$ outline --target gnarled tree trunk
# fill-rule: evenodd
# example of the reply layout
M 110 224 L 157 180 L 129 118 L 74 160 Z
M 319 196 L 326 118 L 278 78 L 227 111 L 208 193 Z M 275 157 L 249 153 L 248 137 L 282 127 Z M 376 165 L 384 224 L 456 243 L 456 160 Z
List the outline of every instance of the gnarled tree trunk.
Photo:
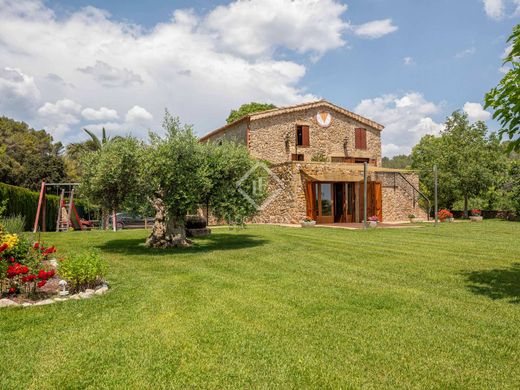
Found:
M 186 238 L 184 223 L 180 223 L 173 218 L 168 219 L 165 205 L 163 200 L 159 196 L 150 201 L 156 213 L 153 226 L 150 234 L 146 241 L 146 246 L 157 248 L 164 248 L 181 246 L 183 247 L 191 245 L 191 241 Z

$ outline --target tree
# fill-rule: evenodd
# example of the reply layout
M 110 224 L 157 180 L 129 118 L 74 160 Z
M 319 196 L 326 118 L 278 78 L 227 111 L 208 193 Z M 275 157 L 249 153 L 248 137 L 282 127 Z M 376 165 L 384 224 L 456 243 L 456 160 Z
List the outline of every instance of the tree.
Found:
M 147 245 L 153 247 L 164 247 L 185 246 L 189 245 L 185 232 L 185 216 L 196 209 L 197 205 L 201 200 L 201 195 L 207 193 L 210 185 L 207 172 L 207 165 L 204 157 L 203 146 L 194 134 L 191 126 L 181 124 L 179 119 L 172 116 L 166 111 L 163 127 L 166 132 L 166 137 L 162 138 L 155 134 L 151 134 L 150 145 L 146 151 L 146 156 L 141 172 L 141 180 L 146 191 L 143 193 L 152 204 L 155 211 L 155 219 L 152 231 L 147 240 Z
M 200 143 L 189 125 L 182 125 L 179 120 L 166 113 L 163 125 L 167 135 L 163 138 L 152 133 L 150 137 L 150 145 L 145 148 L 145 157 L 141 172 L 141 181 L 144 195 L 151 203 L 155 211 L 155 218 L 151 233 L 147 239 L 147 245 L 153 247 L 190 246 L 190 241 L 186 239 L 185 228 L 185 218 L 188 213 L 194 213 L 199 207 L 209 203 L 212 211 L 217 218 L 234 219 L 242 219 L 252 215 L 257 210 L 239 191 L 237 184 L 242 177 L 247 176 L 241 183 L 241 188 L 252 193 L 255 200 L 257 195 L 252 191 L 253 183 L 258 174 L 250 171 L 254 166 L 245 147 L 225 142 L 219 146 L 211 143 Z
M 125 137 L 106 144 L 103 148 L 85 155 L 82 162 L 83 170 L 83 179 L 80 188 L 81 193 L 85 195 L 92 203 L 100 205 L 104 210 L 108 210 L 112 212 L 112 221 L 113 229 L 116 230 L 117 224 L 115 213 L 132 193 L 140 191 L 138 174 L 141 164 L 141 149 L 137 140 L 131 137 Z
M 507 42 L 511 44 L 511 49 L 504 61 L 504 66 L 508 65 L 511 67 L 496 87 L 490 90 L 485 97 L 485 108 L 490 108 L 494 109 L 493 118 L 497 120 L 501 124 L 502 128 L 499 132 L 500 137 L 507 134 L 511 141 L 509 151 L 513 150 L 520 151 L 520 51 L 520 23 L 514 27 L 512 35 L 509 37 Z
M 20 186 L 34 190 L 39 190 L 41 181 L 59 182 L 65 178 L 65 167 L 62 155 L 63 145 L 59 142 L 54 143 L 52 136 L 43 130 L 35 130 L 29 127 L 26 123 L 13 120 L 6 117 L 0 117 L 0 137 L 2 141 L 0 145 L 0 181 L 9 184 Z
M 487 136 L 487 127 L 483 122 L 469 123 L 467 115 L 456 111 L 446 121 L 445 128 L 439 138 L 431 135 L 424 136 L 412 152 L 412 168 L 419 170 L 423 185 L 430 196 L 433 194 L 433 165 L 437 165 L 439 172 L 439 202 L 441 207 L 451 208 L 456 200 L 464 198 L 464 214 L 468 216 L 468 198 L 479 196 L 496 183 L 499 172 L 505 169 L 504 155 L 501 151 L 500 142 L 494 134 Z
M 225 142 L 219 145 L 212 143 L 205 144 L 206 153 L 208 158 L 208 177 L 210 181 L 210 186 L 205 199 L 210 206 L 212 214 L 218 219 L 242 224 L 245 219 L 256 213 L 257 209 L 266 196 L 267 172 L 254 160 L 250 156 L 246 147 L 232 142 Z M 249 198 L 244 197 L 244 192 Z
M 71 181 L 81 181 L 82 171 L 81 162 L 85 154 L 101 149 L 105 144 L 123 138 L 119 136 L 111 137 L 107 136 L 105 128 L 102 128 L 102 137 L 100 138 L 96 136 L 93 132 L 87 129 L 83 129 L 90 137 L 90 139 L 82 142 L 74 143 L 67 145 L 64 159 L 67 176 Z
M 402 169 L 406 169 L 410 167 L 412 163 L 412 159 L 410 155 L 406 155 L 402 154 L 403 155 L 398 155 L 391 157 L 393 158 L 383 157 L 382 160 L 382 166 L 387 168 Z
M 252 102 L 250 103 L 241 105 L 238 110 L 231 110 L 231 111 L 227 119 L 226 118 L 227 123 L 231 123 L 235 121 L 253 113 L 264 111 L 277 108 L 274 104 L 262 103 Z

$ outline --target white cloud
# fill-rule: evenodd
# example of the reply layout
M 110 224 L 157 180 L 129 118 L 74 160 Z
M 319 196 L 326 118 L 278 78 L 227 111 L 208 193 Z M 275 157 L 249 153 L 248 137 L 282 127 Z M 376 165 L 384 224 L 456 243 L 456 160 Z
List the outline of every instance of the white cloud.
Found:
M 252 57 L 270 55 L 278 48 L 287 48 L 300 53 L 312 52 L 321 55 L 327 51 L 344 45 L 342 34 L 349 24 L 342 20 L 342 14 L 347 10 L 347 6 L 335 0 L 305 0 L 301 1 L 283 0 L 251 0 L 249 1 L 235 1 L 227 5 L 218 6 L 208 14 L 204 21 L 204 27 L 217 34 L 219 43 L 227 50 L 242 55 Z
M 384 125 L 385 128 L 382 132 L 382 139 L 384 155 L 388 156 L 392 156 L 396 154 L 409 153 L 412 147 L 419 141 L 421 137 L 427 134 L 437 134 L 442 130 L 443 124 L 435 122 L 432 116 L 439 113 L 440 109 L 439 105 L 426 100 L 420 93 L 415 92 L 412 92 L 399 96 L 392 94 L 385 95 L 371 99 L 365 99 L 360 102 L 355 109 L 356 113 L 363 115 L 376 121 Z
M 403 64 L 406 65 L 414 65 L 415 63 L 415 62 L 413 58 L 408 56 L 409 57 L 404 57 L 403 60 Z
M 0 112 L 4 115 L 8 115 L 15 116 L 22 115 L 26 112 L 32 112 L 37 106 L 40 100 L 41 94 L 33 78 L 22 72 L 20 69 L 6 67 L 0 69 Z
M 62 99 L 52 103 L 48 102 L 46 103 L 38 109 L 38 114 L 41 119 L 53 136 L 59 137 L 70 130 L 70 125 L 76 124 L 80 122 L 79 115 L 81 111 L 81 105 L 70 99 Z
M 306 72 L 305 66 L 294 61 L 276 59 L 268 54 L 277 48 L 321 54 L 342 44 L 341 32 L 344 27 L 340 16 L 346 7 L 332 0 L 326 3 L 308 0 L 297 1 L 301 8 L 298 14 L 291 1 L 284 16 L 290 21 L 286 30 L 277 30 L 280 35 L 256 38 L 262 55 L 253 59 L 228 47 L 233 40 L 223 29 L 220 33 L 217 26 L 211 29 L 205 23 L 218 8 L 206 15 L 196 16 L 193 12 L 176 10 L 170 20 L 147 29 L 124 22 L 115 21 L 105 12 L 92 7 L 87 7 L 58 17 L 40 0 L 0 0 L 0 65 L 24 70 L 19 81 L 13 81 L 2 73 L 0 77 L 0 88 L 24 92 L 34 106 L 15 104 L 20 108 L 13 116 L 22 121 L 35 116 L 32 126 L 52 128 L 62 141 L 71 141 L 79 137 L 72 129 L 72 117 L 62 122 L 50 120 L 49 105 L 43 111 L 44 115 L 38 115 L 37 109 L 44 102 L 53 102 L 68 99 L 84 107 L 109 107 L 119 112 L 126 112 L 132 106 L 144 107 L 153 119 L 145 123 L 135 123 L 131 130 L 135 136 L 146 137 L 148 128 L 160 129 L 165 107 L 184 122 L 193 123 L 198 132 L 202 134 L 221 125 L 231 109 L 250 101 L 263 101 L 285 106 L 316 98 L 298 86 Z M 259 24 L 252 33 L 250 19 L 236 20 L 235 34 L 239 24 L 249 35 L 283 27 L 278 17 Z M 81 121 L 73 128 L 80 128 L 87 124 L 79 111 L 73 115 Z M 237 9 L 245 9 L 242 1 L 236 1 Z M 247 2 L 252 9 L 259 3 Z M 248 52 L 244 45 L 239 51 Z M 296 42 L 303 43 L 303 47 L 297 47 Z M 320 14 L 329 19 L 327 24 Z
M 510 15 L 512 17 L 520 15 L 520 0 L 483 0 L 484 6 L 484 10 L 487 16 L 491 19 L 498 20 L 504 19 L 506 15 Z
M 147 110 L 142 107 L 136 105 L 130 109 L 127 113 L 125 117 L 125 121 L 129 123 L 144 123 L 149 122 L 153 120 L 153 115 L 147 111 Z
M 455 58 L 459 59 L 472 55 L 476 52 L 476 48 L 472 47 L 463 50 L 455 54 Z
M 389 34 L 398 30 L 398 26 L 393 25 L 391 19 L 385 19 L 381 20 L 377 20 L 365 23 L 361 25 L 355 26 L 353 28 L 354 33 L 360 37 L 372 39 L 379 38 L 385 35 Z
M 98 82 L 107 87 L 124 87 L 141 84 L 143 81 L 141 76 L 126 68 L 120 69 L 98 60 L 94 66 L 87 66 L 83 68 L 78 68 L 78 71 L 90 75 Z
M 479 121 L 486 121 L 490 119 L 491 118 L 491 114 L 487 111 L 483 109 L 482 105 L 480 103 L 466 102 L 463 107 L 463 111 L 468 115 L 468 119 L 472 122 Z
M 118 114 L 116 110 L 107 108 L 106 107 L 102 107 L 97 110 L 89 107 L 84 109 L 81 113 L 83 118 L 87 120 L 97 121 L 108 120 L 118 119 Z

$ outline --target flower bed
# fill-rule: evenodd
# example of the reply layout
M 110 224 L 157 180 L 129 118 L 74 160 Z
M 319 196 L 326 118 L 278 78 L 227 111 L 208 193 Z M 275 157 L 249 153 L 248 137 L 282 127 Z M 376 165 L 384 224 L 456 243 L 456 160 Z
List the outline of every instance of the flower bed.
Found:
M 28 237 L 7 232 L 0 224 L 0 307 L 19 305 L 27 306 L 43 302 L 52 303 L 56 299 L 63 300 L 67 297 L 66 286 L 71 286 L 72 292 L 83 293 L 90 289 L 93 296 L 96 288 L 104 293 L 108 288 L 105 284 L 103 278 L 106 272 L 106 263 L 95 253 L 72 255 L 58 260 L 49 258 L 57 252 L 54 246 L 46 247 L 40 242 L 31 243 Z M 86 261 L 77 261 L 78 256 Z

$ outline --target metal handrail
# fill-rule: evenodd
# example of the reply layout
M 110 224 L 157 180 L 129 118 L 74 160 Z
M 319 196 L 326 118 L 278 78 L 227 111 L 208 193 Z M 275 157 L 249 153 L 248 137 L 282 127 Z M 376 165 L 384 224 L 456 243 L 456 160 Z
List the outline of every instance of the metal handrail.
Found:
M 428 206 L 428 210 L 427 217 L 429 221 L 430 219 L 431 207 L 431 203 L 428 197 L 422 192 L 413 185 L 402 173 L 398 172 L 395 172 L 400 175 L 399 176 L 407 182 L 412 188 L 414 190 L 427 202 Z

